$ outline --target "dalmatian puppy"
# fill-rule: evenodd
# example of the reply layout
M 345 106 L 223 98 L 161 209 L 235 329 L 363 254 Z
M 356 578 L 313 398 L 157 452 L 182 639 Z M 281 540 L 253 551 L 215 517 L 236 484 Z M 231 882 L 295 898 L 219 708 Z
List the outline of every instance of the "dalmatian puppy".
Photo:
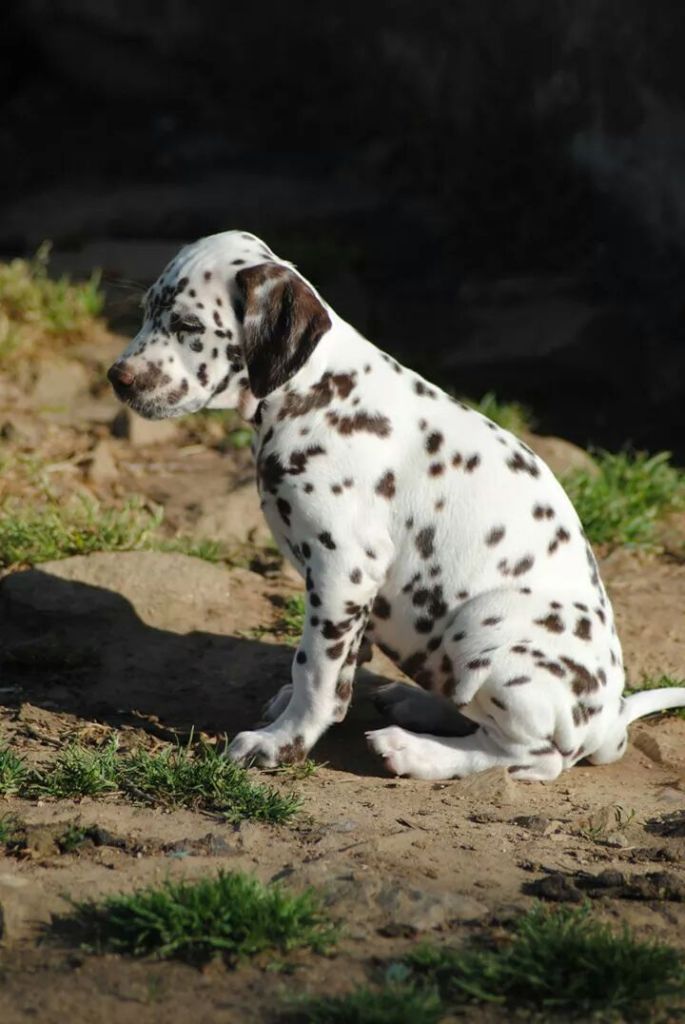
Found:
M 306 584 L 306 621 L 292 665 L 292 679 L 266 707 L 266 724 L 235 736 L 228 756 L 270 765 L 303 759 L 328 727 L 345 718 L 364 638 L 378 645 L 419 687 L 394 682 L 379 689 L 378 704 L 394 724 L 368 733 L 368 742 L 392 773 L 424 779 L 447 779 L 503 765 L 520 780 L 548 780 L 585 757 L 599 765 L 623 756 L 628 724 L 640 715 L 685 704 L 685 688 L 669 688 L 623 697 L 624 669 L 611 606 L 573 505 L 547 466 L 520 440 L 380 351 L 333 311 L 299 272 L 251 234 L 229 230 L 182 248 L 146 295 L 143 327 L 107 374 L 119 398 L 149 419 L 180 416 L 202 409 L 237 409 L 253 427 L 258 481 L 264 514 L 282 551 L 298 567 Z

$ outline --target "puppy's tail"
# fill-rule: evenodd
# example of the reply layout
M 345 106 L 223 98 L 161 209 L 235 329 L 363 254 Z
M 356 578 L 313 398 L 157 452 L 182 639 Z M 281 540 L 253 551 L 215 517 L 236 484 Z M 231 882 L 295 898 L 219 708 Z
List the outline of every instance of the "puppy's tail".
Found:
M 621 717 L 625 725 L 629 724 L 639 718 L 663 710 L 680 707 L 685 707 L 685 687 L 671 687 L 651 690 L 644 690 L 626 697 Z

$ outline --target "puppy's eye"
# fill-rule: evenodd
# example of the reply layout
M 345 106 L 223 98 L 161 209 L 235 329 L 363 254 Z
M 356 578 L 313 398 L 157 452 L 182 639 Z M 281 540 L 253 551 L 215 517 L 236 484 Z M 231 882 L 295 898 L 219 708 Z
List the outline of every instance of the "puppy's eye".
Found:
M 199 331 L 203 329 L 202 322 L 196 317 L 192 315 L 184 315 L 172 314 L 170 318 L 170 327 L 173 331 L 190 333 Z

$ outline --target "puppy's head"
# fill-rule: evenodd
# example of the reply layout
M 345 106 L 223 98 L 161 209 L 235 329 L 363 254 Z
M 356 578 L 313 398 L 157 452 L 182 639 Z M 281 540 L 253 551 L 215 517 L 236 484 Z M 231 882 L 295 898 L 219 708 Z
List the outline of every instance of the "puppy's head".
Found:
M 107 374 L 118 397 L 145 418 L 158 419 L 179 416 L 206 408 L 238 408 L 247 419 L 253 415 L 259 400 L 282 386 L 302 368 L 332 323 L 323 303 L 307 283 L 254 236 L 235 231 L 208 237 L 181 250 L 148 292 L 144 301 L 144 319 L 141 329 Z

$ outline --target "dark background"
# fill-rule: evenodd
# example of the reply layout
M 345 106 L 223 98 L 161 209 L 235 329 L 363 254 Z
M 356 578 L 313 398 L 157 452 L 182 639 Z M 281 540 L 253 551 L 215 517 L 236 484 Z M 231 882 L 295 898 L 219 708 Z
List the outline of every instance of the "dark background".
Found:
M 103 264 L 109 281 L 130 277 L 147 284 L 179 243 L 234 226 L 261 234 L 280 255 L 294 260 L 340 311 L 379 345 L 456 392 L 477 395 L 489 390 L 530 403 L 543 430 L 615 449 L 624 444 L 669 449 L 685 460 L 685 4 L 680 0 L 398 0 L 384 4 L 236 3 L 201 0 L 4 0 L 0 21 L 0 255 L 28 254 L 46 237 L 55 242 L 55 267 Z M 117 326 L 130 324 L 125 287 L 111 287 L 109 310 Z

